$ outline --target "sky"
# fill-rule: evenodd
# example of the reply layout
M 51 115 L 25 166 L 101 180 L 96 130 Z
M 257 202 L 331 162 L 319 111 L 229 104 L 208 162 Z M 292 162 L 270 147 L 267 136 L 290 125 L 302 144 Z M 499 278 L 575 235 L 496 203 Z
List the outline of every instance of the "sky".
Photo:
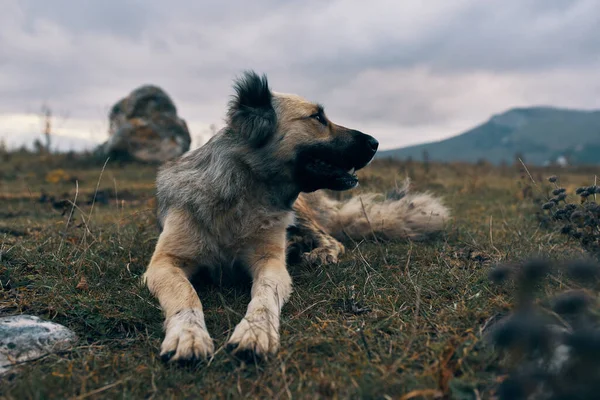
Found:
M 0 136 L 12 140 L 42 130 L 40 111 L 44 103 L 54 111 L 54 130 L 61 135 L 101 142 L 107 138 L 109 107 L 138 86 L 149 83 L 161 86 L 173 99 L 181 117 L 186 120 L 197 145 L 207 138 L 209 124 L 222 126 L 233 79 L 247 68 L 266 74 L 274 91 L 296 93 L 325 105 L 327 115 L 333 122 L 374 135 L 385 149 L 438 140 L 458 134 L 510 108 L 537 105 L 600 110 L 600 0 L 376 0 L 366 1 L 287 0 L 219 1 L 165 0 L 0 0 Z

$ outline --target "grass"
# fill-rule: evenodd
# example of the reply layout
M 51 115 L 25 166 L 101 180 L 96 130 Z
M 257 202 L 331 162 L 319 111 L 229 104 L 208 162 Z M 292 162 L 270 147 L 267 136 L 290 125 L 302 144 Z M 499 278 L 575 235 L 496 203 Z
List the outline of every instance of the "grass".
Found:
M 157 355 L 162 337 L 162 317 L 156 301 L 139 282 L 157 239 L 153 194 L 155 166 L 96 162 L 75 156 L 13 153 L 0 162 L 0 316 L 28 313 L 52 320 L 73 329 L 80 339 L 75 349 L 24 365 L 18 373 L 0 378 L 0 397 L 9 399 L 82 398 L 333 398 L 448 398 L 467 399 L 490 398 L 508 371 L 506 361 L 485 342 L 480 331 L 488 319 L 509 311 L 515 299 L 509 290 L 489 283 L 488 272 L 497 262 L 521 260 L 539 252 L 560 259 L 583 254 L 578 243 L 553 230 L 541 229 L 536 213 L 552 188 L 544 178 L 560 173 L 561 186 L 572 189 L 593 183 L 594 169 L 529 169 L 462 164 L 428 165 L 378 160 L 361 173 L 361 190 L 387 191 L 409 174 L 417 190 L 429 190 L 441 196 L 452 209 L 454 220 L 437 240 L 422 243 L 403 241 L 346 243 L 348 251 L 338 265 L 328 267 L 290 266 L 295 288 L 290 302 L 283 308 L 280 351 L 276 359 L 260 365 L 237 365 L 221 347 L 243 314 L 249 299 L 249 287 L 232 284 L 220 288 L 200 285 L 198 289 L 205 308 L 207 324 L 219 350 L 209 365 L 195 369 L 164 366 Z M 573 287 L 573 283 L 559 276 L 542 289 L 548 295 Z

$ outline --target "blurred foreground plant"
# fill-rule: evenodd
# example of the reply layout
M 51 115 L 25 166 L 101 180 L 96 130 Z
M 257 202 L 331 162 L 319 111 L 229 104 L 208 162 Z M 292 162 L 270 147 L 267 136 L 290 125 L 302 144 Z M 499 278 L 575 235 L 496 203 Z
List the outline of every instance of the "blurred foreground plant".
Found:
M 579 260 L 559 265 L 543 259 L 534 259 L 518 265 L 500 265 L 491 270 L 489 278 L 496 284 L 512 284 L 516 291 L 516 305 L 512 313 L 495 324 L 487 330 L 487 335 L 494 347 L 507 356 L 510 372 L 497 389 L 499 400 L 510 399 L 595 399 L 600 391 L 600 315 L 597 292 L 600 275 L 600 264 L 590 260 Z M 578 289 L 565 291 L 552 298 L 540 298 L 536 293 L 545 279 L 564 275 L 571 278 L 577 283 Z
M 557 176 L 553 176 L 548 179 L 554 186 L 548 201 L 542 205 L 542 222 L 548 225 L 557 225 L 561 233 L 568 236 L 573 239 L 579 241 L 583 248 L 598 259 L 600 259 L 600 206 L 597 202 L 597 198 L 600 193 L 600 186 L 594 185 L 576 188 L 575 194 L 579 201 L 577 202 L 569 202 L 565 188 L 560 187 Z

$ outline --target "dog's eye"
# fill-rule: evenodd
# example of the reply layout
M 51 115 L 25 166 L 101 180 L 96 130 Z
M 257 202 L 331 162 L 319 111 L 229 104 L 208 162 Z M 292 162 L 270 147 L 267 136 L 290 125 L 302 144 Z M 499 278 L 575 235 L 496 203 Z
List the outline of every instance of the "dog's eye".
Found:
M 310 118 L 312 118 L 316 120 L 325 126 L 327 126 L 327 122 L 324 116 L 320 113 L 316 113 L 310 116 Z

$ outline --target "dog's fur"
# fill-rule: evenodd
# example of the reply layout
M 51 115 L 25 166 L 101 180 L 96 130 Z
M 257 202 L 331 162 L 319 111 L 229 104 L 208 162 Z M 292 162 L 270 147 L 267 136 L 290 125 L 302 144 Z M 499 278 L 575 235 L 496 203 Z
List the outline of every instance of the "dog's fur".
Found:
M 322 192 L 302 193 L 294 205 L 296 220 L 295 224 L 288 228 L 288 259 L 293 262 L 304 261 L 313 264 L 328 264 L 337 263 L 340 256 L 345 252 L 345 246 L 340 242 L 349 239 L 356 241 L 366 239 L 387 240 L 402 239 L 423 240 L 442 230 L 445 222 L 449 219 L 449 210 L 439 199 L 428 193 L 410 193 L 410 182 L 407 178 L 402 187 L 396 188 L 385 195 L 376 193 L 361 194 L 346 201 L 339 201 L 329 198 Z
M 157 297 L 164 312 L 166 333 L 161 348 L 163 358 L 170 361 L 189 361 L 208 358 L 214 351 L 214 345 L 205 325 L 202 304 L 189 279 L 200 270 L 219 271 L 225 269 L 235 272 L 242 268 L 252 277 L 251 299 L 245 317 L 236 327 L 228 341 L 228 349 L 237 357 L 264 357 L 274 354 L 279 346 L 279 320 L 281 308 L 291 295 L 292 283 L 286 267 L 286 249 L 301 247 L 300 256 L 310 262 L 335 263 L 345 247 L 338 241 L 345 237 L 360 238 L 374 234 L 387 238 L 417 237 L 440 229 L 447 212 L 446 208 L 430 195 L 400 195 L 377 202 L 376 195 L 365 195 L 347 202 L 337 202 L 316 191 L 320 189 L 345 190 L 355 187 L 358 181 L 353 172 L 369 164 L 379 145 L 371 136 L 335 124 L 328 120 L 320 106 L 295 95 L 272 92 L 265 78 L 248 71 L 235 84 L 236 94 L 229 105 L 227 125 L 204 146 L 188 153 L 160 169 L 157 179 L 158 220 L 162 230 L 144 279 L 150 291 Z

